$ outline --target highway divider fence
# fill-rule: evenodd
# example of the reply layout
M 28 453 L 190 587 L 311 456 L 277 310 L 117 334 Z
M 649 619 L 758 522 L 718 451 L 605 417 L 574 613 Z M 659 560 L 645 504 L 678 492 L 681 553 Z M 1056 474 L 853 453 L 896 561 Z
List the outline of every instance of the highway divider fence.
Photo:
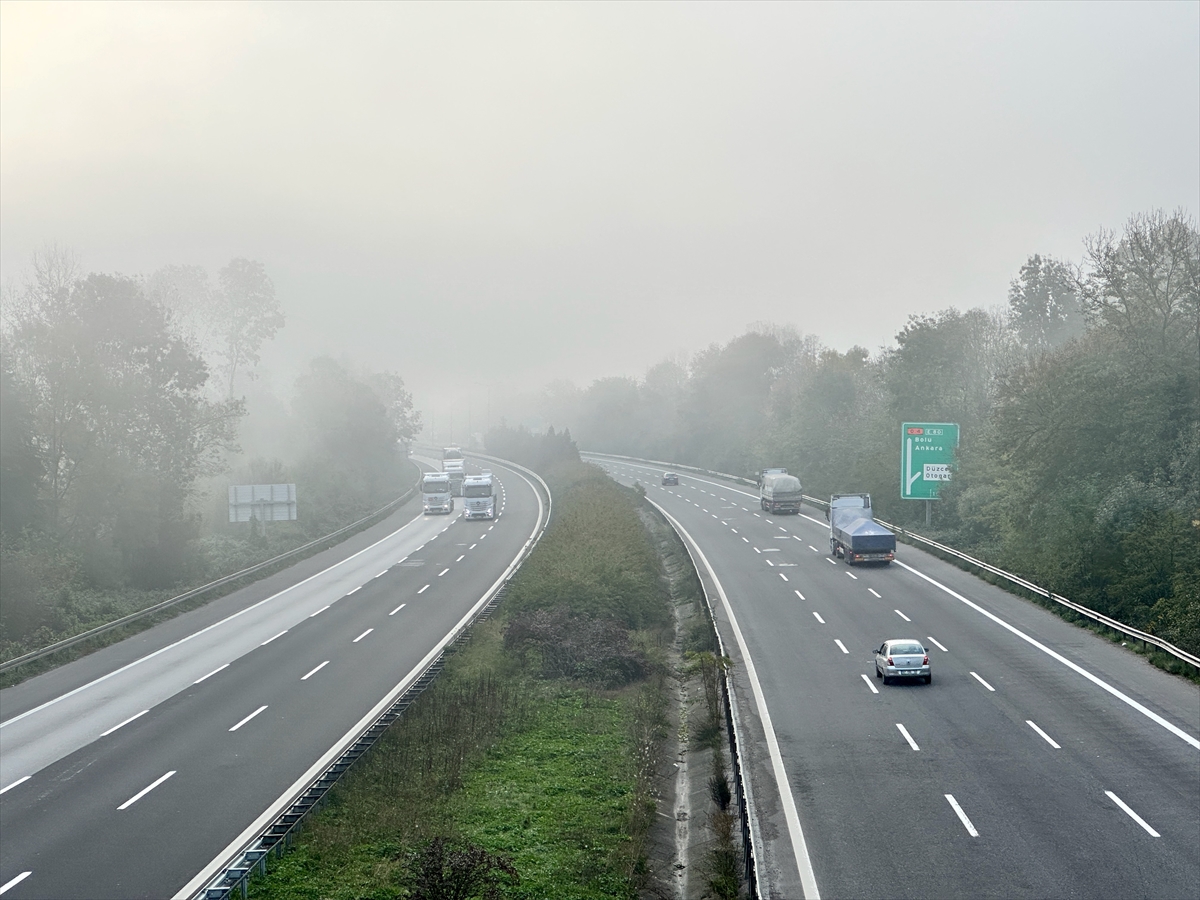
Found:
M 1074 602 L 1015 574 L 1006 571 L 953 548 L 896 525 L 877 519 L 878 523 L 891 530 L 900 538 L 915 545 L 922 545 L 959 563 L 963 563 L 1007 581 L 1046 600 L 1068 609 L 1113 631 L 1159 649 L 1200 670 L 1200 658 L 1156 636 L 1132 627 Z M 612 454 L 583 451 L 588 456 L 646 464 L 670 470 L 684 471 L 711 476 L 757 487 L 757 483 L 747 478 L 717 471 L 662 461 Z M 805 501 L 818 508 L 828 509 L 828 501 L 803 494 Z
M 265 874 L 270 854 L 280 856 L 286 851 L 308 815 L 321 807 L 329 791 L 343 774 L 364 755 L 425 689 L 433 683 L 444 667 L 447 653 L 468 635 L 474 625 L 489 618 L 501 602 L 513 577 L 540 541 L 551 519 L 552 499 L 548 486 L 535 472 L 510 461 L 471 452 L 470 457 L 500 464 L 519 471 L 535 480 L 547 500 L 542 518 L 514 560 L 481 599 L 431 651 L 419 665 L 354 729 L 325 754 L 315 767 L 316 773 L 303 778 L 282 798 L 264 814 L 265 827 L 251 827 L 251 835 L 235 842 L 237 849 L 216 862 L 217 875 L 203 879 L 198 890 L 190 883 L 175 899 L 225 900 L 237 892 L 244 898 L 248 895 L 249 881 L 256 873 Z

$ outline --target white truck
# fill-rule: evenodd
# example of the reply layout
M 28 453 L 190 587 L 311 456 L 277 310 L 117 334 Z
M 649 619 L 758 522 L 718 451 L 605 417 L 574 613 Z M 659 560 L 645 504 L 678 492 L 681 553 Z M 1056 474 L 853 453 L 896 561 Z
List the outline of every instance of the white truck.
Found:
M 760 503 L 762 510 L 773 514 L 784 513 L 799 513 L 803 497 L 801 482 L 794 476 L 784 473 L 768 473 L 763 475 L 760 490 Z
M 462 484 L 462 495 L 464 499 L 463 518 L 468 519 L 478 518 L 489 519 L 495 519 L 497 512 L 497 506 L 495 489 L 491 473 L 486 471 L 480 475 L 466 475 Z
M 454 501 L 451 491 L 451 483 L 449 475 L 444 472 L 431 472 L 423 474 L 421 487 L 423 502 L 423 513 L 427 515 L 435 513 L 451 514 L 454 509 Z

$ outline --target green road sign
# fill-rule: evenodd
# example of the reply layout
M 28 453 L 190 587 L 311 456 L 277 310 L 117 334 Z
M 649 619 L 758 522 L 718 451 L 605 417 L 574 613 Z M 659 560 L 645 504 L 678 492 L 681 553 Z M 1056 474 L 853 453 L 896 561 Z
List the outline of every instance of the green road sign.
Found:
M 955 451 L 959 442 L 959 425 L 952 423 L 902 423 L 901 468 L 901 499 L 937 499 L 939 484 L 950 480 L 954 462 Z

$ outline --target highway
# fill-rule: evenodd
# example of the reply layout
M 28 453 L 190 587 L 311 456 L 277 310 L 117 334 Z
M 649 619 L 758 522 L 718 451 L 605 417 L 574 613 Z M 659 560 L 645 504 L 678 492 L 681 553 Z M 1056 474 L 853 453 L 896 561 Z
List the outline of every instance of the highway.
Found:
M 494 521 L 462 521 L 460 499 L 454 516 L 422 516 L 419 495 L 385 521 L 316 556 L 168 622 L 0 693 L 0 893 L 8 898 L 162 898 L 200 889 L 211 864 L 234 846 L 384 700 L 413 679 L 440 643 L 480 602 L 542 526 L 548 500 L 525 474 L 489 462 L 500 484 L 501 515 Z
M 1200 690 L 1107 641 L 903 543 L 891 566 L 849 566 L 830 557 L 824 511 L 806 506 L 798 517 L 762 513 L 754 487 L 681 471 L 679 487 L 660 485 L 663 466 L 593 456 L 619 483 L 639 483 L 689 537 L 714 603 L 723 641 L 734 661 L 733 688 L 747 774 L 762 897 L 981 897 L 1196 898 L 1200 887 Z M 874 677 L 873 652 L 885 639 L 912 637 L 929 648 L 933 684 L 884 684 Z

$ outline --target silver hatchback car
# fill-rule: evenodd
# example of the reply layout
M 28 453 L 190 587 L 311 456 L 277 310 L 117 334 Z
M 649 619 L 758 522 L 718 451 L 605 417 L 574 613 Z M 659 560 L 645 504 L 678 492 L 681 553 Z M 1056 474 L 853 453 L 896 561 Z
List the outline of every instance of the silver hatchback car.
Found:
M 912 639 L 892 639 L 884 642 L 875 653 L 875 663 L 876 677 L 882 678 L 884 685 L 889 684 L 893 678 L 907 679 L 912 678 L 922 678 L 926 684 L 931 684 L 932 678 L 930 660 L 927 651 L 920 642 Z

